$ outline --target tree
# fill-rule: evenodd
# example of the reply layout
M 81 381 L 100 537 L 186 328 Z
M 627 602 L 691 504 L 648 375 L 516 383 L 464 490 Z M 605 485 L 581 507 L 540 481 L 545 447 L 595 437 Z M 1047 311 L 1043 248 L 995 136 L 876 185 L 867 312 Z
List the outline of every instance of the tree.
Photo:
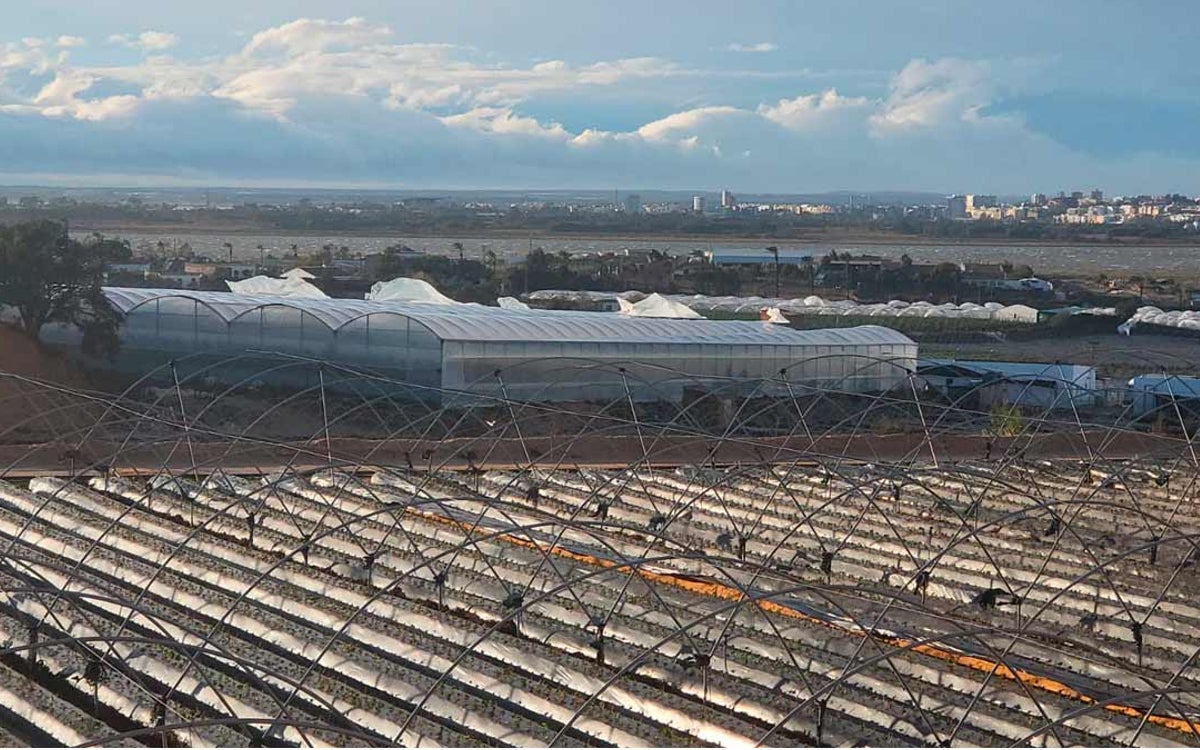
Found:
M 113 354 L 118 347 L 117 330 L 120 320 L 118 314 L 103 295 L 102 288 L 106 264 L 129 260 L 133 255 L 127 242 L 95 237 L 84 243 L 68 238 L 64 224 L 51 221 L 36 221 L 0 227 L 0 305 L 9 305 L 18 312 L 21 330 L 36 341 L 43 326 L 49 323 L 62 323 L 76 326 L 83 331 L 83 350 L 88 353 Z

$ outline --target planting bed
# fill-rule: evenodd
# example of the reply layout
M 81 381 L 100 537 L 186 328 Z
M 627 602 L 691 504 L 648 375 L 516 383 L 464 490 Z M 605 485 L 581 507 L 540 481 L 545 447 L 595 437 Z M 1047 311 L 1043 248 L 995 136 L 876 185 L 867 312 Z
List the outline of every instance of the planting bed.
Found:
M 1168 482 L 1159 464 L 1051 462 L 881 466 L 828 462 L 726 468 L 484 471 L 384 469 L 231 477 L 218 472 L 148 478 L 37 479 L 0 483 L 0 742 L 8 744 L 550 746 L 709 745 L 1199 745 L 1200 631 L 1197 476 L 1176 466 Z

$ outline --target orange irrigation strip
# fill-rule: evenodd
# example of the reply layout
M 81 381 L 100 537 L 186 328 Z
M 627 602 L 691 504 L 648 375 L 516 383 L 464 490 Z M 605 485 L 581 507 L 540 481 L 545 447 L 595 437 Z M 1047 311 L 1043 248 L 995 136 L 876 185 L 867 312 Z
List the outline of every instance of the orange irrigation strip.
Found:
M 985 672 L 1088 704 L 1099 704 L 1097 700 L 1056 679 L 1040 676 L 1021 669 L 1014 670 L 998 661 L 954 652 L 928 644 L 916 642 L 905 638 L 884 636 L 846 628 L 767 599 L 757 599 L 752 603 L 764 611 L 812 623 L 858 637 L 869 637 L 892 645 L 901 650 L 908 650 L 978 671 Z M 612 569 L 624 574 L 635 573 L 645 580 L 668 585 L 707 597 L 738 601 L 747 599 L 738 588 L 710 581 L 702 582 L 679 576 L 634 568 L 630 565 L 561 548 L 542 544 L 507 533 L 499 533 L 495 538 L 517 545 L 596 567 Z M 1135 707 L 1109 703 L 1102 707 L 1108 711 L 1139 719 L 1144 717 L 1148 722 L 1187 734 L 1200 734 L 1195 724 L 1184 719 L 1143 712 Z M 408 508 L 412 512 L 434 521 L 470 532 L 481 532 L 480 527 L 426 511 Z

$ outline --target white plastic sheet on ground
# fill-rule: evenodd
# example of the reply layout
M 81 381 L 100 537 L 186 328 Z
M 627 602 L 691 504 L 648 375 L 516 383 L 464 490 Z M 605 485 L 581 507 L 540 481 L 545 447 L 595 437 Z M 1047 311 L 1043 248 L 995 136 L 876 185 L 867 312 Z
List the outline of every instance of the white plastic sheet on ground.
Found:
M 661 318 L 690 319 L 703 319 L 702 315 L 696 312 L 686 305 L 655 293 L 640 302 L 634 303 L 626 309 L 625 304 L 622 304 L 620 313 L 632 317 Z
M 404 277 L 400 277 L 388 281 L 375 283 L 364 298 L 368 300 L 443 305 L 455 305 L 460 303 L 444 295 L 428 282 L 419 279 Z
M 265 276 L 256 276 L 240 281 L 227 281 L 226 283 L 230 291 L 235 294 L 254 295 L 266 295 L 296 298 L 327 298 L 326 294 L 315 286 L 300 278 L 291 278 L 277 279 Z
M 302 268 L 298 267 L 295 267 L 281 274 L 281 278 L 286 279 L 308 280 L 316 278 L 315 276 Z
M 531 309 L 530 306 L 514 297 L 500 297 L 497 301 L 499 307 L 508 310 L 527 310 Z
M 851 300 L 827 300 L 815 295 L 793 298 L 749 296 L 667 295 L 652 294 L 647 296 L 640 292 L 630 291 L 617 293 L 556 290 L 540 290 L 527 295 L 534 302 L 556 301 L 579 303 L 615 299 L 622 313 L 628 314 L 639 305 L 645 305 L 647 310 L 662 307 L 654 298 L 685 306 L 694 312 L 719 311 L 729 313 L 758 314 L 765 309 L 777 308 L 784 315 L 956 318 L 990 320 L 1007 320 L 1030 323 L 1038 322 L 1038 309 L 1025 305 L 1007 305 L 992 301 L 981 304 L 972 302 L 935 304 L 924 301 L 910 302 L 896 299 L 877 303 L 861 303 Z M 1078 314 L 1115 315 L 1114 308 L 1091 308 L 1078 310 Z M 658 317 L 692 317 L 676 315 L 659 315 Z

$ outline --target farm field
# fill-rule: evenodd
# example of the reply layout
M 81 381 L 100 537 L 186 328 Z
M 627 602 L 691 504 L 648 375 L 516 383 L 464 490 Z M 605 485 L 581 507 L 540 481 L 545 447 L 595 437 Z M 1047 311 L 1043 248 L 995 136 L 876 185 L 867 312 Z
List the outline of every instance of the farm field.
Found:
M 0 538 L 8 550 L 0 575 L 0 628 L 7 646 L 0 664 L 8 732 L 17 744 L 142 743 L 192 745 L 808 745 L 1190 745 L 1196 743 L 1197 673 L 1190 656 L 1200 645 L 1200 609 L 1194 603 L 1195 474 L 1126 462 L 1103 471 L 1077 461 L 1036 462 L 907 467 L 778 464 L 737 469 L 379 471 L 355 474 L 324 470 L 305 475 L 40 478 L 0 483 Z

